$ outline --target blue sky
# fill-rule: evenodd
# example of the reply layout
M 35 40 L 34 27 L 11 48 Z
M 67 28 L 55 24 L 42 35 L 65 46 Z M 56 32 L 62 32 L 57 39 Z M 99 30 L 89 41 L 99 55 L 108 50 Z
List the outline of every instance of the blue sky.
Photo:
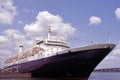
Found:
M 52 26 L 52 30 L 58 35 L 56 36 L 64 35 L 64 38 L 68 37 L 67 39 L 70 43 L 72 47 L 84 45 L 91 45 L 90 41 L 93 41 L 97 43 L 108 43 L 107 35 L 110 33 L 110 41 L 111 43 L 115 43 L 117 46 L 98 66 L 97 68 L 114 67 L 120 67 L 119 63 L 120 51 L 120 36 L 119 38 L 120 30 L 120 4 L 120 0 L 51 0 L 4 0 L 0 0 L 0 51 L 1 49 L 0 55 L 3 58 L 9 55 L 9 54 L 13 55 L 17 53 L 18 51 L 18 46 L 22 44 L 24 44 L 25 48 L 29 48 L 29 47 L 34 45 L 35 43 L 36 38 L 46 36 L 47 28 L 48 25 Z

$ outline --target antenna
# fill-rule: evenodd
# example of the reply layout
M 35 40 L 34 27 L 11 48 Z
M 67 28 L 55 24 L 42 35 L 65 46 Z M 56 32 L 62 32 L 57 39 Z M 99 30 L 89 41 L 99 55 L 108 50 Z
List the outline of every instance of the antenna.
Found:
M 112 42 L 110 40 L 110 33 L 109 31 L 107 35 L 108 43 Z

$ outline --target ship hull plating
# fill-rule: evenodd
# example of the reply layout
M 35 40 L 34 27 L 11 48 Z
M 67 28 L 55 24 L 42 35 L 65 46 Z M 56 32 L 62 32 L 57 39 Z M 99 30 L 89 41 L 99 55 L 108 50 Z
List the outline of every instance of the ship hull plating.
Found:
M 32 73 L 32 76 L 35 77 L 43 77 L 60 78 L 81 78 L 83 80 L 87 80 L 87 79 L 90 75 L 91 73 L 94 69 L 105 57 L 115 46 L 116 45 L 110 44 L 105 44 L 103 45 L 98 45 L 90 46 L 83 48 L 79 50 L 76 49 L 72 51 L 73 50 L 68 50 L 68 52 L 64 52 L 64 54 L 57 54 L 53 56 L 32 61 L 20 64 L 14 65 L 17 66 L 18 66 L 18 71 L 22 73 L 24 73 L 28 72 Z M 99 48 L 96 48 L 97 47 Z
M 46 59 L 45 58 L 46 64 L 42 66 L 40 65 L 42 67 L 35 70 L 31 71 L 32 72 L 32 76 L 37 77 L 41 76 L 42 77 L 68 77 L 83 78 L 88 78 L 90 74 L 100 61 L 106 56 L 109 51 L 110 50 L 105 50 L 101 49 L 99 50 L 85 51 L 81 52 L 80 56 L 79 54 L 80 52 L 73 53 L 69 53 L 66 55 L 61 55 L 56 57 L 55 56 L 56 60 L 54 60 L 54 57 L 53 57 Z M 50 59 L 51 61 L 49 64 Z M 103 53 L 102 55 L 100 54 Z M 72 55 L 73 54 L 75 55 Z

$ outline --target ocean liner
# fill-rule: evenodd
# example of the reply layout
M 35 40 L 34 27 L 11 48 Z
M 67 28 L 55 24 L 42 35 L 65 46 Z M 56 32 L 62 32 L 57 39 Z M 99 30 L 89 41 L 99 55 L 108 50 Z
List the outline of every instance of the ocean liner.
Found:
M 81 80 L 87 80 L 94 69 L 107 55 L 115 46 L 114 44 L 93 44 L 85 46 L 73 48 L 70 48 L 69 44 L 65 41 L 60 39 L 52 38 L 51 35 L 51 30 L 52 29 L 48 28 L 48 37 L 45 39 L 39 39 L 36 41 L 36 45 L 27 50 L 23 50 L 23 45 L 19 46 L 19 54 L 15 56 L 8 58 L 5 62 L 5 67 L 1 69 L 1 72 L 6 73 L 31 73 L 32 75 L 32 77 L 43 77 L 68 78 L 78 78 Z

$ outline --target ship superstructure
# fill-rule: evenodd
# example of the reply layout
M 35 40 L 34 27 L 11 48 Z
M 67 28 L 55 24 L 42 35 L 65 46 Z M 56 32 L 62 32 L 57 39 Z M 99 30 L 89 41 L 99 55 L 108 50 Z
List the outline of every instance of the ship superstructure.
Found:
M 19 52 L 17 56 L 8 57 L 10 58 L 5 61 L 5 65 L 6 67 L 9 66 L 16 64 L 18 64 L 30 61 L 39 59 L 48 57 L 53 56 L 58 54 L 58 52 L 65 50 L 70 48 L 69 44 L 65 41 L 61 39 L 53 38 L 51 36 L 51 30 L 49 26 L 48 29 L 48 37 L 45 39 L 37 39 L 36 41 L 36 45 L 26 50 L 23 49 L 23 45 L 20 45 L 19 48 Z

